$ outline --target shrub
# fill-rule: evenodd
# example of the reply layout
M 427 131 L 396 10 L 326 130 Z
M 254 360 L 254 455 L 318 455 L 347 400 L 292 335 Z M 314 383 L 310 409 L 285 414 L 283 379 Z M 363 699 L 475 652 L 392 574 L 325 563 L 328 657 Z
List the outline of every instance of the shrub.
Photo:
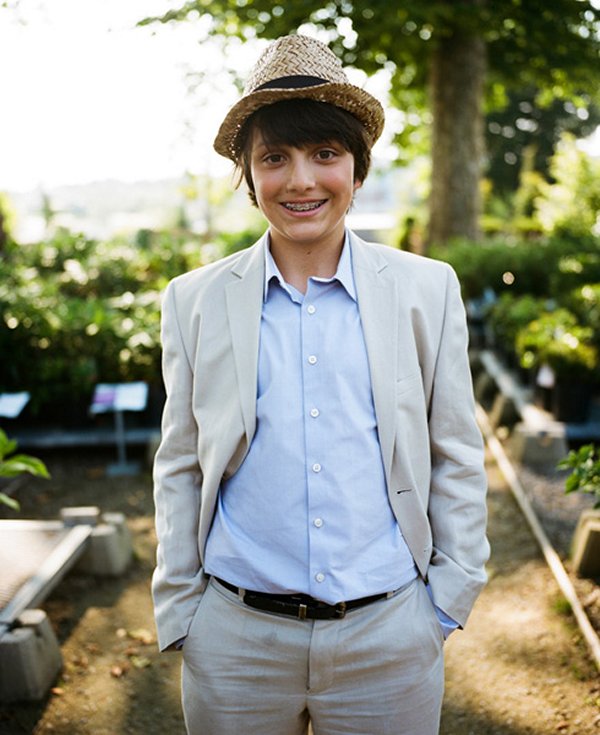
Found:
M 170 278 L 201 264 L 200 243 L 161 233 L 153 233 L 145 238 L 143 248 L 121 239 L 99 242 L 62 231 L 50 241 L 29 246 L 11 246 L 4 260 L 0 260 L 0 352 L 4 358 L 0 363 L 0 391 L 28 390 L 33 394 L 27 411 L 36 416 L 64 418 L 75 407 L 76 418 L 84 420 L 95 383 L 144 380 L 157 387 L 161 386 L 159 333 L 160 311 L 160 293 Z
M 521 366 L 526 369 L 536 368 L 543 364 L 546 353 L 552 341 L 559 335 L 577 326 L 577 320 L 574 314 L 565 309 L 559 309 L 553 312 L 546 312 L 520 330 L 516 337 L 516 347 Z
M 504 292 L 491 308 L 488 318 L 498 345 L 503 349 L 509 352 L 515 352 L 517 335 L 520 331 L 546 311 L 550 305 L 547 299 L 542 299 L 528 294 L 516 297 L 511 294 Z
M 589 267 L 600 267 L 600 241 L 593 237 L 583 238 L 562 237 L 523 241 L 501 239 L 476 243 L 469 241 L 458 241 L 444 248 L 437 247 L 431 250 L 431 256 L 449 262 L 457 272 L 465 299 L 480 299 L 487 290 L 498 294 L 509 292 L 515 295 L 529 294 L 541 298 L 551 296 L 558 300 L 574 287 L 590 280 Z M 591 279 L 600 281 L 600 277 Z

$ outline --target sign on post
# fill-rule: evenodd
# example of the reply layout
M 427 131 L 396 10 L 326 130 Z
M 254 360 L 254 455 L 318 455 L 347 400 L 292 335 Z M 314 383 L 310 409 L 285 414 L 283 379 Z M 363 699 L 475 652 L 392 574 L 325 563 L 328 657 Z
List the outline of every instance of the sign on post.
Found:
M 111 477 L 138 474 L 141 468 L 139 463 L 128 462 L 126 454 L 126 438 L 123 413 L 127 411 L 142 411 L 146 408 L 148 396 L 148 386 L 146 382 L 139 381 L 130 383 L 116 384 L 101 383 L 96 386 L 90 408 L 90 414 L 114 413 L 118 461 L 107 466 L 107 474 Z
M 0 416 L 6 418 L 17 418 L 20 414 L 30 399 L 30 393 L 23 391 L 24 392 L 6 393 L 0 394 Z

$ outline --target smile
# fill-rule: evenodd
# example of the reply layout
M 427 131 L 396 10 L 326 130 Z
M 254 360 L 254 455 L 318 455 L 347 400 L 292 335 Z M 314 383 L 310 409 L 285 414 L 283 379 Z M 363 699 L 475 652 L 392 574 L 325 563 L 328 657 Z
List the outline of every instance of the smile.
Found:
M 328 200 L 322 200 L 315 202 L 300 202 L 296 203 L 290 202 L 282 203 L 284 207 L 290 211 L 301 212 L 311 211 L 317 209 L 324 204 Z

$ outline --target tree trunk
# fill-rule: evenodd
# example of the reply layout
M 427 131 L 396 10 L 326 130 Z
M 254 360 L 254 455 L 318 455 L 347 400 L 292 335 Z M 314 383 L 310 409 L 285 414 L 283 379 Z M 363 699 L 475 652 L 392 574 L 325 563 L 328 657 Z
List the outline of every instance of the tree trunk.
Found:
M 458 33 L 441 39 L 432 59 L 430 87 L 433 122 L 432 149 L 432 179 L 429 210 L 428 244 L 445 244 L 454 237 L 463 237 L 476 240 L 480 237 L 479 220 L 481 206 L 479 189 L 484 148 L 482 103 L 484 78 L 486 69 L 486 47 L 483 39 Z

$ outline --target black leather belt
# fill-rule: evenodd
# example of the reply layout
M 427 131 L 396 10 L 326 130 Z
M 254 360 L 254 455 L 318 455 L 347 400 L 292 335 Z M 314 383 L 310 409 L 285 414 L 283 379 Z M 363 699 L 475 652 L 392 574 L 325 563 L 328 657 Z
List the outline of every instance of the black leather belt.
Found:
M 324 620 L 344 618 L 346 612 L 369 604 L 387 597 L 387 593 L 382 593 L 332 605 L 318 600 L 310 596 L 302 594 L 273 594 L 244 590 L 242 599 L 244 603 L 253 608 L 261 610 L 295 617 L 301 619 L 309 619 Z M 214 580 L 235 594 L 239 594 L 239 588 L 215 576 Z

